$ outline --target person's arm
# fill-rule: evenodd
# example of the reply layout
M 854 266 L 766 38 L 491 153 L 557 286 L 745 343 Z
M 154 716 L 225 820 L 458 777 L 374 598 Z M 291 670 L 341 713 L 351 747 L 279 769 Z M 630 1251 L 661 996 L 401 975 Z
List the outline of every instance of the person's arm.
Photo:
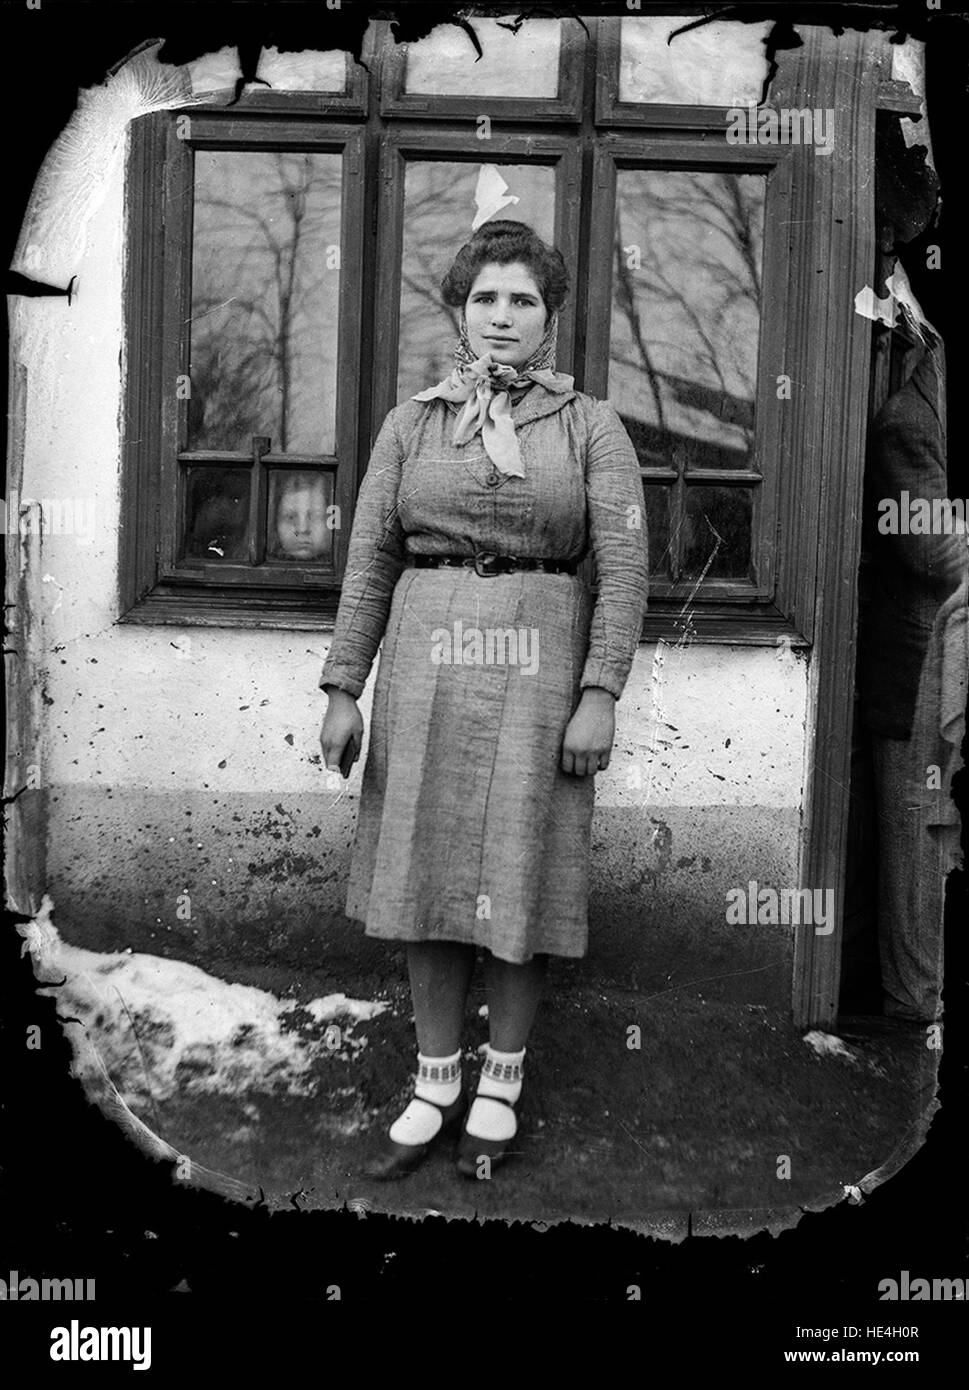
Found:
M 648 547 L 643 496 L 636 453 L 614 408 L 607 402 L 596 403 L 586 462 L 586 489 L 589 538 L 598 571 L 599 588 L 590 626 L 590 638 L 580 682 L 581 696 L 564 734 L 561 758 L 562 771 L 578 776 L 589 776 L 608 767 L 615 734 L 615 703 L 623 691 L 639 641 L 648 588 Z
M 591 691 L 589 699 L 602 700 L 606 691 L 617 700 L 622 694 L 640 638 L 648 594 L 648 542 L 642 484 L 636 452 L 613 405 L 601 400 L 595 407 L 588 446 L 586 487 L 589 539 L 596 563 L 599 587 L 592 616 L 588 649 L 580 682 L 582 692 Z
M 337 688 L 355 701 L 363 691 L 386 626 L 393 591 L 405 561 L 404 533 L 396 510 L 403 454 L 392 411 L 388 414 L 374 444 L 368 467 L 359 491 L 348 550 L 346 569 L 332 638 L 318 685 L 330 694 Z

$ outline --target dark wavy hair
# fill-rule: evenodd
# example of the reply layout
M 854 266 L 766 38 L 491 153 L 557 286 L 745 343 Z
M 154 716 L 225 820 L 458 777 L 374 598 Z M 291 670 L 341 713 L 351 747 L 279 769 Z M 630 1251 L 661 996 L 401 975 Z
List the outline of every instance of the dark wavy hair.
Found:
M 534 279 L 548 311 L 557 311 L 562 307 L 570 287 L 569 276 L 564 259 L 558 249 L 545 243 L 529 225 L 511 220 L 493 220 L 485 223 L 459 251 L 441 283 L 442 298 L 449 307 L 464 307 L 474 282 L 484 265 L 494 263 L 505 265 L 518 262 L 526 266 Z

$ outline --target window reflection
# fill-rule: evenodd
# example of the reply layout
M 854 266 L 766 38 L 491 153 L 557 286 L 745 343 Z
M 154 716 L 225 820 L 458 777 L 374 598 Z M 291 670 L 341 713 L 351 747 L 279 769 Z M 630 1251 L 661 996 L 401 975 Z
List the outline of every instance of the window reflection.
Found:
M 249 470 L 208 467 L 194 467 L 187 470 L 186 485 L 186 553 L 189 557 L 214 562 L 246 559 L 250 477 Z
M 453 367 L 453 348 L 459 332 L 460 312 L 441 303 L 440 284 L 458 249 L 469 239 L 477 210 L 475 194 L 482 165 L 468 162 L 412 161 L 406 166 L 398 371 L 398 401 L 445 377 Z M 547 241 L 554 241 L 555 173 L 551 166 L 500 163 L 496 166 L 508 188 L 502 197 L 519 199 L 494 210 L 492 216 L 525 222 Z
M 267 553 L 270 559 L 305 561 L 318 561 L 330 558 L 332 552 L 333 530 L 328 524 L 332 502 L 332 476 L 317 470 L 273 470 L 269 474 L 269 493 Z
M 753 440 L 761 287 L 765 179 L 761 176 L 687 171 L 619 170 L 617 184 L 609 389 L 610 398 L 624 417 L 644 467 L 747 467 Z
M 273 452 L 330 453 L 334 451 L 341 200 L 341 156 L 327 153 L 200 150 L 196 152 L 192 281 L 189 449 L 249 450 L 254 433 L 271 437 Z

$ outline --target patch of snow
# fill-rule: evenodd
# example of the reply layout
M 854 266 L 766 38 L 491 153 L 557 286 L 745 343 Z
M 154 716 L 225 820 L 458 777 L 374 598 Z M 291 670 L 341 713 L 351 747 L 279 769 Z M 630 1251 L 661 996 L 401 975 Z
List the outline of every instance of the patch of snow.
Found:
M 389 1005 L 382 1001 L 364 1001 L 351 999 L 342 993 L 335 993 L 311 1001 L 301 1006 L 318 1023 L 330 1022 L 342 1017 L 348 1017 L 357 1021 L 366 1021 L 387 1009 Z
M 50 921 L 51 900 L 47 896 L 36 919 L 20 928 L 41 980 L 66 980 L 63 985 L 48 984 L 39 992 L 56 996 L 58 1013 L 73 1044 L 79 1076 L 96 1066 L 83 1043 L 92 1043 L 126 1103 L 135 1106 L 181 1094 L 213 1093 L 240 1096 L 252 1091 L 311 1096 L 315 1088 L 314 1071 L 325 1058 L 351 1061 L 367 1043 L 366 1036 L 357 1036 L 354 1029 L 390 1007 L 386 1002 L 351 999 L 341 992 L 315 999 L 302 1006 L 251 986 L 225 982 L 186 962 L 135 952 L 97 953 L 63 943 Z M 315 1036 L 318 1024 L 329 1024 L 323 1036 Z
M 828 1034 L 818 1030 L 812 1030 L 805 1035 L 803 1041 L 813 1048 L 818 1055 L 827 1056 L 843 1056 L 852 1061 L 856 1060 L 855 1056 L 844 1044 L 841 1039 L 834 1035 Z

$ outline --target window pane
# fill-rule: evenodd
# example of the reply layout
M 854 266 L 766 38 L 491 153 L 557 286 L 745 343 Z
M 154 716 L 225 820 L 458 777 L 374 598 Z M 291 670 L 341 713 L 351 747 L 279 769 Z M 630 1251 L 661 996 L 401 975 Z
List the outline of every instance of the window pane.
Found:
M 200 150 L 196 153 L 191 325 L 191 395 L 188 448 L 249 451 L 253 434 L 270 436 L 272 452 L 334 453 L 335 395 L 340 265 L 341 155 L 326 153 Z
M 685 577 L 696 578 L 702 573 L 707 562 L 711 562 L 705 578 L 745 579 L 750 576 L 752 490 L 748 488 L 695 486 L 686 489 L 686 513 L 683 523 L 683 572 Z
M 438 25 L 427 38 L 407 47 L 404 89 L 407 93 L 435 95 L 450 94 L 465 96 L 556 97 L 558 90 L 558 74 L 562 24 L 556 19 L 532 19 L 524 21 L 516 33 L 509 28 L 506 21 L 475 16 L 471 22 L 482 51 L 479 59 L 469 36 L 461 27 L 451 24 Z
M 249 504 L 250 470 L 209 467 L 192 467 L 187 470 L 186 489 L 185 551 L 188 557 L 199 558 L 216 563 L 223 560 L 243 560 L 247 558 L 247 527 Z
M 771 21 L 755 24 L 715 20 L 667 41 L 670 33 L 694 21 L 696 17 L 630 17 L 621 19 L 619 100 L 624 102 L 729 107 L 757 103 L 761 97 L 767 69 L 764 41 L 771 27 Z
M 649 555 L 650 574 L 667 577 L 670 573 L 670 486 L 651 484 L 647 482 L 644 487 Z
M 335 93 L 344 93 L 346 89 L 347 55 L 342 50 L 290 52 L 281 52 L 275 47 L 261 50 L 256 75 L 257 80 L 268 83 L 271 88 L 288 91 L 301 91 Z M 252 90 L 260 90 L 257 84 Z
M 330 559 L 332 554 L 333 531 L 328 525 L 328 509 L 333 503 L 332 475 L 318 470 L 289 470 L 271 469 L 269 475 L 267 557 L 274 560 L 317 561 Z
M 618 170 L 608 396 L 625 419 L 642 466 L 749 468 L 753 439 L 761 290 L 765 179 L 761 176 L 688 171 Z
M 443 305 L 439 286 L 460 247 L 470 238 L 477 209 L 476 191 L 495 217 L 524 221 L 548 242 L 554 239 L 555 173 L 549 166 L 503 164 L 486 166 L 473 163 L 428 161 L 408 162 L 405 181 L 398 382 L 398 401 L 445 377 L 454 366 L 453 351 L 459 331 L 460 311 Z M 510 196 L 519 201 L 502 206 L 496 205 Z M 507 184 L 507 192 L 501 192 L 501 182 Z

